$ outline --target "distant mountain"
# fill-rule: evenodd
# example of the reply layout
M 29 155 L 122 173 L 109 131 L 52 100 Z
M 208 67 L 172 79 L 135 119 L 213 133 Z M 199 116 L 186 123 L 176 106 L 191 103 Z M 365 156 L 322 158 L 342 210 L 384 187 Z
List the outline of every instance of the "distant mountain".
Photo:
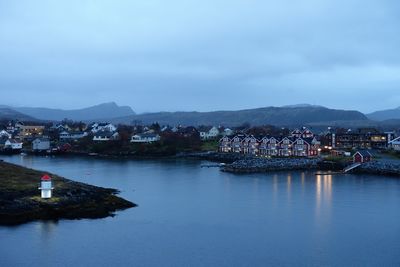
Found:
M 3 120 L 13 120 L 30 121 L 36 121 L 37 119 L 27 115 L 21 113 L 9 108 L 1 106 L 0 109 L 0 119 Z
M 280 126 L 298 126 L 311 123 L 337 121 L 335 122 L 354 121 L 368 121 L 367 117 L 363 114 L 357 111 L 351 111 L 330 109 L 323 107 L 316 106 L 298 107 L 270 107 L 233 111 L 197 112 L 164 112 L 141 114 L 120 118 L 113 120 L 116 123 L 131 123 L 135 121 L 147 124 L 155 122 L 162 124 L 176 125 L 180 124 L 185 125 L 214 125 L 237 126 L 246 123 L 253 125 L 263 125 L 268 124 Z
M 105 120 L 108 120 L 114 118 L 126 116 L 130 116 L 135 114 L 131 108 L 127 106 L 118 106 L 115 102 L 110 102 L 86 108 L 80 109 L 71 110 L 53 109 L 49 108 L 29 107 L 8 107 L 21 113 L 27 114 L 36 118 L 44 120 L 60 121 L 66 118 L 77 121 Z
M 314 107 L 324 107 L 322 106 L 317 105 L 305 104 L 296 104 L 292 105 L 286 105 L 281 107 L 286 108 L 299 108 Z
M 396 119 L 400 119 L 400 107 L 397 107 L 399 108 L 385 110 L 373 112 L 374 113 L 367 114 L 367 117 L 372 120 L 382 121 L 387 120 Z

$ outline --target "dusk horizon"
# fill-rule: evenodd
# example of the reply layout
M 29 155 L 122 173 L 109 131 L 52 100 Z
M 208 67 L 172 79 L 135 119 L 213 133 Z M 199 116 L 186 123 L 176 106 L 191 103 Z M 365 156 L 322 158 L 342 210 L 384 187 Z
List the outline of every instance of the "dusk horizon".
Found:
M 288 108 L 299 107 L 303 108 L 308 107 L 320 107 L 330 109 L 341 110 L 354 111 L 358 111 L 364 114 L 372 113 L 381 110 L 371 109 L 371 111 L 366 112 L 349 107 L 350 108 L 341 108 L 334 106 L 328 106 L 315 104 L 303 103 L 289 103 L 281 105 L 270 105 L 258 106 L 250 105 L 246 106 L 227 109 L 219 109 L 217 108 L 204 110 L 186 109 L 188 110 L 179 109 L 177 106 L 175 109 L 165 110 L 159 109 L 161 110 L 137 110 L 134 105 L 128 105 L 130 104 L 123 105 L 115 101 L 105 101 L 107 102 L 95 103 L 90 105 L 71 107 L 73 108 L 65 108 L 58 106 L 52 106 L 30 105 L 13 105 L 0 103 L 0 106 L 15 108 L 37 108 L 54 109 L 58 109 L 67 111 L 74 110 L 78 110 L 101 105 L 110 104 L 114 104 L 119 107 L 128 107 L 132 109 L 136 114 L 157 113 L 162 112 L 206 112 L 229 111 L 233 111 L 250 110 L 254 109 L 274 107 L 275 108 Z M 399 109 L 400 108 L 400 104 L 399 106 L 389 107 L 382 110 Z

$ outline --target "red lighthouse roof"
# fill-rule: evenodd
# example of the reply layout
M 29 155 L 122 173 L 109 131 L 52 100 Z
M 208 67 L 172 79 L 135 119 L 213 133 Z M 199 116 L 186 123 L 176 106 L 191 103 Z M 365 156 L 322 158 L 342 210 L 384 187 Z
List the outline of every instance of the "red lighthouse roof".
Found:
M 51 180 L 51 177 L 48 175 L 46 174 L 42 176 L 41 179 L 42 180 L 47 181 Z

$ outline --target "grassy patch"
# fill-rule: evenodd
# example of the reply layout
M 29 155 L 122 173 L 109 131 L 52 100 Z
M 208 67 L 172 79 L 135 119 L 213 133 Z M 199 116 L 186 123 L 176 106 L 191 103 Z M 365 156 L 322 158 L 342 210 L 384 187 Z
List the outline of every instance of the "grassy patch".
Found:
M 203 141 L 201 144 L 201 151 L 218 151 L 218 148 L 219 144 L 217 140 L 206 140 L 208 141 Z

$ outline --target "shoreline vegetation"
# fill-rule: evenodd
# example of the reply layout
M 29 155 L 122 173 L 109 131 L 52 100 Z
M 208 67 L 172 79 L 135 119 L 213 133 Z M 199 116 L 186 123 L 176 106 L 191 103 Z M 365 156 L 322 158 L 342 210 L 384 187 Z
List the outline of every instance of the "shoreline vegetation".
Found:
M 116 189 L 104 188 L 73 181 L 54 174 L 50 174 L 55 187 L 52 199 L 42 199 L 38 188 L 43 172 L 0 161 L 0 225 L 16 225 L 38 220 L 80 219 L 88 219 L 103 218 L 111 216 L 115 216 L 115 212 L 137 206 L 133 203 L 117 196 L 118 192 Z

